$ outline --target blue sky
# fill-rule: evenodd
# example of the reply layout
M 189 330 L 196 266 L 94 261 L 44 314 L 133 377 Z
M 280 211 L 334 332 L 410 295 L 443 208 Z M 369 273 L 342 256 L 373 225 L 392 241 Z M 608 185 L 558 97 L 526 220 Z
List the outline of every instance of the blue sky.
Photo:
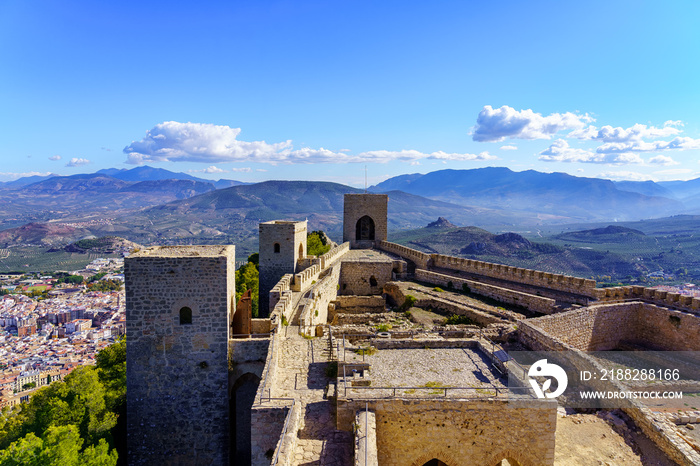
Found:
M 616 179 L 653 180 L 688 179 L 700 177 L 700 3 L 694 0 L 673 2 L 409 2 L 245 1 L 221 2 L 102 2 L 2 0 L 0 10 L 0 181 L 31 173 L 81 174 L 109 167 L 132 168 L 141 163 L 213 179 L 224 178 L 254 181 L 269 179 L 315 179 L 363 185 L 365 164 L 371 184 L 402 173 L 495 166 Z

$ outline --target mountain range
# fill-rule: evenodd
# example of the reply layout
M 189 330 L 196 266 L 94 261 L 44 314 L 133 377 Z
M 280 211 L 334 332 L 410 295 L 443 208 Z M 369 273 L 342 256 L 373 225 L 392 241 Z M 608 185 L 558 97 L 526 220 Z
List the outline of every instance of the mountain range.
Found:
M 335 183 L 308 181 L 269 181 L 251 184 L 233 180 L 211 181 L 144 165 L 130 170 L 109 169 L 90 174 L 23 179 L 0 185 L 0 230 L 8 230 L 30 224 L 29 231 L 5 231 L 3 244 L 32 238 L 31 243 L 50 231 L 52 245 L 57 241 L 55 229 L 43 233 L 38 225 L 49 223 L 70 225 L 77 229 L 66 236 L 73 240 L 85 236 L 119 235 L 142 244 L 195 242 L 210 243 L 233 242 L 250 251 L 255 250 L 258 222 L 276 219 L 309 219 L 309 228 L 326 230 L 334 240 L 341 240 L 343 194 L 363 192 L 355 188 Z M 534 171 L 514 172 L 506 168 L 485 168 L 470 170 L 449 170 L 393 177 L 368 189 L 389 194 L 389 231 L 394 232 L 419 228 L 441 216 L 457 224 L 478 226 L 493 231 L 513 231 L 538 229 L 567 224 L 647 219 L 700 211 L 700 180 L 657 183 L 651 182 L 621 182 Z

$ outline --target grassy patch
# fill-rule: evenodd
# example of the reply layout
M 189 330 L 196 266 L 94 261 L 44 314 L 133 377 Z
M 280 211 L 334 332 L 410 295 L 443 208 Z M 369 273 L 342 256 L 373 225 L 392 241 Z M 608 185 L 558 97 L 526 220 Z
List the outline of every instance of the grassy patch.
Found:
M 353 351 L 359 355 L 365 355 L 370 356 L 375 354 L 379 351 L 376 347 L 370 346 L 366 346 L 368 347 L 363 347 L 357 348 Z

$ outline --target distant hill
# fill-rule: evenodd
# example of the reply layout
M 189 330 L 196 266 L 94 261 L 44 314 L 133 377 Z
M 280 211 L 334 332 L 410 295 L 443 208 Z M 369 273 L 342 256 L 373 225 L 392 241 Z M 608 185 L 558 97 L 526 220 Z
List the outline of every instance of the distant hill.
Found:
M 154 180 L 142 181 L 125 187 L 120 190 L 122 192 L 134 192 L 151 194 L 158 192 L 166 192 L 178 199 L 184 199 L 215 190 L 213 183 L 192 180 L 164 179 L 162 180 Z
M 19 227 L 0 231 L 0 245 L 5 248 L 11 246 L 26 245 L 52 247 L 57 245 L 61 245 L 87 237 L 91 236 L 91 231 L 85 228 L 58 223 L 30 223 Z
M 634 259 L 621 254 L 608 251 L 598 251 L 591 248 L 574 247 L 551 243 L 545 239 L 540 243 L 511 232 L 497 234 L 475 227 L 462 227 L 447 229 L 426 228 L 399 232 L 390 235 L 390 240 L 428 253 L 439 253 L 538 270 L 584 277 L 610 276 L 619 277 L 639 276 L 647 270 L 643 265 L 636 263 Z
M 120 237 L 112 236 L 106 236 L 104 237 L 83 239 L 70 244 L 61 249 L 67 252 L 80 253 L 108 254 L 113 254 L 122 251 L 131 251 L 135 249 L 140 249 L 144 247 Z
M 107 169 L 99 170 L 96 174 L 105 174 L 124 181 L 138 182 L 143 181 L 176 180 L 187 180 L 213 184 L 218 189 L 237 185 L 250 184 L 244 182 L 233 180 L 226 180 L 222 179 L 214 181 L 196 177 L 185 173 L 175 172 L 160 168 L 151 167 L 146 165 L 133 168 L 134 169 Z
M 642 231 L 621 226 L 615 226 L 611 225 L 606 227 L 580 231 L 569 232 L 558 235 L 556 237 L 563 240 L 578 241 L 615 242 L 632 242 L 641 239 L 646 236 Z
M 421 196 L 461 205 L 478 206 L 562 217 L 560 221 L 608 219 L 632 220 L 683 211 L 686 207 L 679 202 L 665 197 L 651 196 L 619 189 L 612 181 L 594 178 L 577 177 L 562 173 L 542 173 L 532 170 L 514 172 L 507 168 L 490 167 L 470 170 L 443 170 L 424 174 L 402 175 L 389 179 L 369 189 L 373 192 L 385 192 L 391 190 L 400 190 Z

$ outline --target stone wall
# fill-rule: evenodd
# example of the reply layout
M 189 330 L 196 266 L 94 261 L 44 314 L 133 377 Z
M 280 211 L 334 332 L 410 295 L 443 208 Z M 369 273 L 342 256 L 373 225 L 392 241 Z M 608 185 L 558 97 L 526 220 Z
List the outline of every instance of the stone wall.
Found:
M 285 421 L 289 412 L 289 406 L 279 405 L 274 405 L 269 403 L 259 404 L 255 403 L 252 408 L 251 417 L 251 465 L 256 466 L 269 466 L 276 450 L 284 427 Z
M 297 464 L 295 457 L 295 450 L 298 438 L 298 433 L 303 416 L 301 412 L 301 407 L 299 403 L 295 402 L 288 411 L 283 429 L 275 453 L 277 457 L 277 461 L 276 465 L 285 466 L 292 466 Z
M 416 279 L 420 281 L 440 285 L 447 289 L 450 282 L 456 290 L 461 290 L 465 283 L 469 288 L 470 292 L 496 300 L 503 303 L 519 306 L 532 311 L 544 314 L 552 314 L 555 304 L 555 299 L 538 296 L 470 280 L 423 270 L 416 270 L 415 275 Z
M 364 411 L 366 402 L 375 414 L 378 457 L 378 464 L 390 466 L 422 465 L 434 458 L 442 461 L 450 466 L 469 464 L 494 466 L 503 459 L 515 460 L 522 466 L 554 465 L 555 430 L 556 426 L 556 402 L 546 401 L 525 402 L 488 399 L 475 400 L 453 399 L 396 399 L 348 400 L 338 398 L 337 428 L 350 431 L 359 411 Z
M 376 437 L 376 420 L 374 412 L 364 411 L 358 411 L 355 418 L 354 447 L 354 466 L 378 466 L 377 438 Z
M 660 306 L 666 306 L 696 314 L 700 313 L 700 298 L 688 296 L 656 289 L 637 286 L 625 286 L 621 287 L 602 288 L 596 290 L 598 300 L 605 302 L 612 302 L 626 300 L 640 300 L 652 304 L 656 304 Z
M 383 297 L 379 296 L 360 296 L 349 295 L 345 296 L 338 296 L 336 300 L 331 303 L 334 314 L 329 316 L 329 321 L 333 319 L 334 315 L 339 313 L 350 314 L 377 313 L 383 313 L 386 309 L 386 303 Z
M 468 272 L 494 278 L 516 282 L 594 298 L 596 297 L 596 282 L 592 280 L 557 274 L 480 261 L 437 254 L 431 254 L 431 267 L 441 268 Z
M 333 248 L 323 255 L 318 257 L 318 262 L 321 268 L 324 269 L 335 261 L 339 258 L 344 254 L 349 251 L 350 247 L 350 242 L 346 242 Z
M 192 464 L 199 462 L 215 465 L 227 465 L 229 453 L 228 344 L 231 318 L 235 304 L 235 250 L 233 246 L 175 246 L 149 248 L 133 254 L 125 259 L 127 354 L 127 437 L 129 464 Z
M 313 334 L 309 328 L 318 324 L 326 324 L 328 321 L 328 316 L 329 304 L 337 299 L 338 287 L 338 283 L 341 267 L 341 263 L 335 263 L 326 271 L 324 276 L 312 287 L 309 298 L 307 299 L 298 324 L 302 327 L 304 333 Z
M 384 284 L 392 280 L 393 263 L 389 261 L 378 262 L 358 261 L 342 261 L 339 295 L 381 295 Z
M 417 268 L 428 270 L 431 256 L 429 255 L 408 247 L 386 241 L 378 242 L 378 248 L 385 251 L 395 254 L 414 263 Z
M 641 302 L 626 302 L 613 304 L 602 304 L 564 313 L 542 317 L 521 322 L 518 331 L 522 341 L 535 350 L 551 347 L 550 335 L 555 337 L 557 341 L 583 351 L 603 351 L 615 349 L 622 341 L 664 350 L 687 351 L 700 351 L 700 317 L 690 314 Z
M 361 248 L 371 247 L 379 241 L 386 241 L 387 237 L 387 216 L 388 196 L 385 194 L 344 194 L 343 242 L 350 242 L 350 248 L 362 247 Z M 358 220 L 364 216 L 369 216 L 372 220 L 374 224 L 374 239 L 369 241 L 358 241 L 356 237 L 356 228 Z
M 283 275 L 296 272 L 299 259 L 305 258 L 307 253 L 306 237 L 307 231 L 307 221 L 294 222 L 288 221 L 273 221 L 259 223 L 259 309 L 261 317 L 267 317 L 272 309 L 268 299 L 269 293 L 279 281 Z
M 314 283 L 318 279 L 319 275 L 322 271 L 319 264 L 314 264 L 314 265 L 304 270 L 299 273 L 294 274 L 293 281 L 292 279 L 291 290 L 299 292 L 304 292 L 308 290 Z
M 677 464 L 687 466 L 700 464 L 700 454 L 678 436 L 677 431 L 667 417 L 656 415 L 636 400 L 627 397 L 614 400 L 626 414 L 630 416 L 638 427 L 670 458 Z M 576 332 L 576 326 L 567 326 L 567 330 L 557 333 L 552 321 L 575 312 L 522 321 L 518 330 L 524 341 L 535 350 L 566 352 L 567 363 L 575 365 L 575 371 L 586 370 L 599 373 L 604 369 L 598 362 L 573 345 L 566 343 L 565 338 L 570 337 L 572 332 Z M 634 303 L 600 306 L 595 317 L 599 316 L 613 324 L 613 330 L 624 330 L 625 324 L 634 323 L 635 319 L 645 320 L 649 313 L 664 310 L 648 304 Z M 624 388 L 616 381 L 595 378 L 587 382 L 590 390 L 619 392 Z M 618 310 L 620 322 L 617 326 L 612 322 L 615 318 L 614 310 Z M 574 323 L 580 320 L 583 314 L 566 323 Z M 663 312 L 659 312 L 658 316 L 663 316 Z M 611 336 L 606 343 L 610 343 Z

